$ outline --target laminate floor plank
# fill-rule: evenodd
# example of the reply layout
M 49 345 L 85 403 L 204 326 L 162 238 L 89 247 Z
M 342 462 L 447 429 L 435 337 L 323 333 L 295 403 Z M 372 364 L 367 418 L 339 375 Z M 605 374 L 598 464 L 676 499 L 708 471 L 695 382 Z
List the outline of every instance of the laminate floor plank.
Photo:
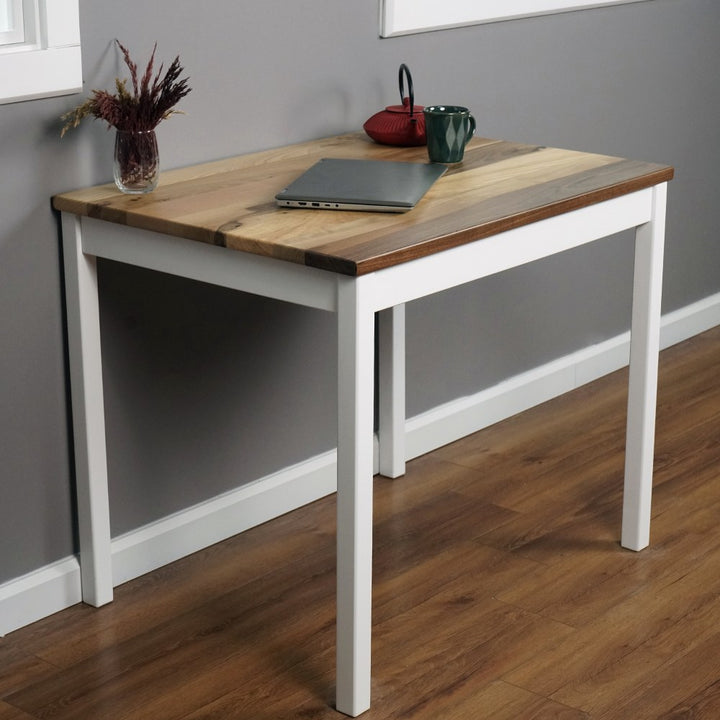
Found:
M 56 667 L 16 646 L 10 642 L 3 643 L 0 638 L 0 697 L 4 697 L 14 691 L 34 682 L 42 681 L 43 679 L 52 675 L 57 671 Z
M 325 554 L 328 547 L 334 548 L 335 521 L 332 513 L 315 505 L 303 508 L 302 518 L 281 517 L 274 520 L 272 526 L 262 525 L 253 530 L 207 548 L 116 588 L 114 602 L 99 609 L 80 604 L 44 619 L 7 637 L 6 643 L 19 643 L 23 651 L 34 654 L 57 666 L 70 666 L 143 633 L 173 617 L 187 612 L 244 585 L 263 584 L 263 575 L 278 567 L 286 566 L 290 557 L 305 558 L 319 551 Z M 72 637 L 72 643 L 65 642 L 66 637 Z
M 0 701 L 0 720 L 36 720 L 35 718 L 12 706 Z
M 688 693 L 700 692 L 709 685 L 717 681 L 719 668 L 717 663 L 720 656 L 720 635 L 716 634 L 697 644 L 693 643 L 692 649 L 656 667 L 647 668 L 653 672 L 652 686 L 640 681 L 643 676 L 635 672 L 636 681 L 633 687 L 628 687 L 628 683 L 622 683 L 628 692 L 611 697 L 613 687 L 611 683 L 605 682 L 608 692 L 603 694 L 598 703 L 597 695 L 585 694 L 584 704 L 596 704 L 597 709 L 592 716 L 598 720 L 614 720 L 619 717 L 637 718 L 639 720 L 654 720 L 662 715 L 668 707 L 673 707 L 684 700 Z M 614 678 L 620 677 L 623 669 L 627 670 L 627 667 L 618 668 Z M 662 693 L 657 692 L 662 687 Z
M 686 719 L 699 720 L 714 720 L 720 716 L 720 680 L 712 683 L 707 687 L 687 698 L 667 713 L 663 713 L 657 720 L 682 720 Z
M 500 681 L 494 681 L 479 691 L 470 688 L 465 692 L 455 692 L 448 697 L 443 697 L 427 704 L 425 709 L 414 716 L 414 720 L 435 720 L 439 718 L 453 718 L 459 720 L 475 720 L 478 716 L 478 709 L 483 707 L 492 708 L 493 720 L 569 720 L 584 720 L 589 716 L 584 712 L 555 702 Z
M 77 717 L 79 710 L 88 717 L 92 717 L 112 706 L 113 718 L 134 717 L 134 707 L 142 714 L 147 703 L 146 692 L 172 698 L 186 683 L 195 681 L 198 677 L 217 678 L 219 667 L 232 662 L 236 654 L 244 659 L 235 675 L 235 684 L 250 683 L 256 668 L 273 669 L 280 675 L 296 662 L 294 649 L 305 659 L 334 644 L 334 567 L 324 560 L 315 564 L 305 563 L 304 578 L 289 577 L 286 571 L 277 573 L 272 584 L 266 576 L 262 593 L 254 586 L 244 591 L 226 594 L 192 611 L 175 617 L 137 637 L 113 647 L 8 696 L 9 702 L 30 712 L 59 719 Z M 297 613 L 297 601 L 308 611 Z

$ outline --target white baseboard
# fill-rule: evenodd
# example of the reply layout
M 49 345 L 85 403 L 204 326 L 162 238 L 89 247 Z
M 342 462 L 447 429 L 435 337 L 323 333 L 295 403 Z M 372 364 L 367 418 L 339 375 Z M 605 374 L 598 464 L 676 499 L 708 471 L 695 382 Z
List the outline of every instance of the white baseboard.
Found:
M 336 452 L 330 451 L 116 538 L 112 541 L 113 583 L 118 585 L 331 493 L 336 489 Z M 412 459 L 621 368 L 628 363 L 630 334 L 628 332 L 516 376 L 471 396 L 452 401 L 408 420 L 406 424 L 407 458 Z M 0 585 L 0 636 L 75 604 L 81 601 L 79 564 L 76 557 L 70 557 Z M 662 317 L 661 347 L 666 348 L 720 324 L 720 293 Z
M 494 386 L 473 395 L 457 399 L 409 419 L 406 424 L 406 451 L 408 460 L 414 458 L 576 388 L 626 366 L 629 362 L 630 344 L 630 332 L 628 331 L 606 341 L 590 346 L 501 382 Z M 720 293 L 662 317 L 660 347 L 664 349 L 720 324 Z
M 332 493 L 336 488 L 336 451 L 333 450 L 243 486 L 122 535 L 112 540 L 113 585 L 116 586 L 271 519 Z M 78 558 L 74 556 L 0 585 L 0 636 L 47 616 L 81 601 L 81 585 Z
M 74 556 L 54 563 L 0 585 L 0 636 L 64 609 L 81 601 L 80 582 L 80 570 L 78 560 Z

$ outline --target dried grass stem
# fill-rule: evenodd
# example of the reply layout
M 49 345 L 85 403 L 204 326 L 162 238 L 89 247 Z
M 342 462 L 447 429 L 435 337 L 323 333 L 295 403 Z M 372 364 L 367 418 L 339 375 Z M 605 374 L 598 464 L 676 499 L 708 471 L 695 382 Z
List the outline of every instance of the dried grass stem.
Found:
M 92 117 L 104 120 L 111 127 L 125 131 L 153 131 L 162 120 L 179 111 L 174 109 L 176 104 L 192 90 L 188 85 L 188 78 L 179 79 L 183 71 L 178 55 L 163 76 L 163 64 L 153 76 L 156 46 L 155 45 L 142 77 L 138 78 L 138 67 L 132 60 L 128 51 L 117 39 L 116 42 L 130 72 L 132 94 L 127 87 L 127 79 L 115 79 L 115 95 L 103 90 L 93 90 L 90 97 L 83 103 L 61 117 L 65 124 L 61 132 L 61 136 L 70 129 L 77 127 L 84 118 Z

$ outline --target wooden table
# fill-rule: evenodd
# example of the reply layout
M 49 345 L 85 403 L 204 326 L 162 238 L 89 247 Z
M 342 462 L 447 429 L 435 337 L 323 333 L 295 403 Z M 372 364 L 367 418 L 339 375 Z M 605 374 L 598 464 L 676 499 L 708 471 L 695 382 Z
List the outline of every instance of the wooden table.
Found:
M 96 260 L 97 256 L 336 313 L 338 326 L 337 671 L 337 709 L 354 717 L 370 707 L 374 342 L 374 315 L 378 311 L 380 471 L 394 478 L 404 473 L 404 306 L 407 302 L 635 227 L 635 257 L 622 545 L 640 551 L 649 541 L 666 183 L 674 176 L 672 167 L 587 153 L 477 138 L 470 143 L 463 162 L 450 168 L 413 211 L 404 214 L 278 209 L 273 196 L 321 156 L 426 161 L 425 148 L 384 148 L 354 133 L 163 173 L 158 189 L 148 196 L 122 196 L 111 184 L 55 196 L 54 207 L 62 213 L 76 462 L 83 600 L 97 606 L 113 599 Z

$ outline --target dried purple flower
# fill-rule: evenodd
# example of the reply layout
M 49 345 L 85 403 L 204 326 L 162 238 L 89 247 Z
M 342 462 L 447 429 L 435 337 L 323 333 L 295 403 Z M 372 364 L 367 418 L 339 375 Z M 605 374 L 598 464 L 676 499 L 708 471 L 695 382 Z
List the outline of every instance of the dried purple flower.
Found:
M 104 120 L 111 127 L 125 131 L 152 131 L 162 120 L 179 111 L 174 109 L 176 104 L 192 90 L 188 85 L 188 78 L 179 79 L 183 69 L 177 56 L 163 77 L 163 66 L 153 75 L 156 44 L 143 74 L 138 82 L 138 68 L 131 58 L 128 51 L 120 42 L 116 40 L 130 73 L 133 92 L 129 92 L 126 86 L 127 79 L 116 79 L 116 95 L 102 90 L 93 90 L 90 97 L 83 103 L 61 117 L 65 124 L 61 132 L 61 136 L 70 129 L 78 126 L 83 119 L 90 116 Z

